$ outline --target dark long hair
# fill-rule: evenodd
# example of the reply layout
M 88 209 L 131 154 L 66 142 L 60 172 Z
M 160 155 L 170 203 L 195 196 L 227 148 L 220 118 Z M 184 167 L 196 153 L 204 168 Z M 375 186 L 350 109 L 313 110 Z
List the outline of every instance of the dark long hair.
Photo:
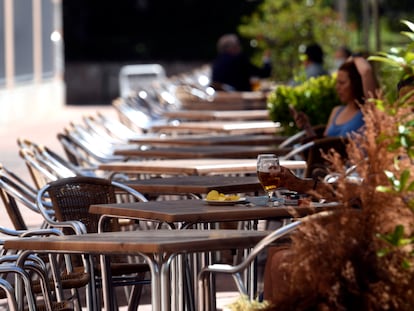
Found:
M 348 73 L 349 78 L 351 82 L 351 86 L 354 97 L 358 102 L 358 103 L 363 104 L 365 99 L 364 97 L 364 93 L 362 81 L 362 78 L 356 67 L 354 62 L 352 61 L 347 61 L 341 65 L 338 70 L 339 71 L 344 71 Z

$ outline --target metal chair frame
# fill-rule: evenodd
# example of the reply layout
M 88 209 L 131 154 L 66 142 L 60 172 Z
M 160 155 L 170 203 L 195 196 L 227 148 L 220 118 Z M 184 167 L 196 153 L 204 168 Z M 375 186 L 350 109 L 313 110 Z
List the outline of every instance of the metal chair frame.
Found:
M 154 80 L 165 79 L 166 77 L 166 72 L 162 65 L 158 64 L 132 64 L 130 65 L 126 65 L 121 68 L 118 79 L 119 80 L 120 96 L 123 97 L 128 96 L 132 92 L 138 88 L 151 84 Z
M 137 191 L 119 182 L 102 178 L 82 176 L 63 178 L 53 182 L 49 183 L 39 190 L 37 197 L 37 204 L 39 209 L 44 217 L 46 222 L 52 227 L 61 228 L 66 234 L 84 234 L 88 232 L 98 232 L 99 215 L 91 214 L 88 212 L 89 204 L 109 203 L 118 202 L 117 200 L 130 200 L 147 201 L 144 195 Z M 125 267 L 127 271 L 124 276 L 120 277 L 116 270 L 112 270 L 113 280 L 111 286 L 127 286 L 134 285 L 132 294 L 130 296 L 131 308 L 137 303 L 136 295 L 140 296 L 140 287 L 144 284 L 148 284 L 149 280 L 142 280 L 141 276 L 131 278 L 127 275 L 133 271 L 140 271 L 144 272 L 149 271 L 148 265 L 140 263 L 121 263 L 120 268 Z M 98 299 L 95 289 L 101 286 L 101 280 L 94 271 L 93 276 L 94 281 L 88 291 L 89 299 L 97 303 Z M 55 213 L 54 217 L 50 217 L 48 212 L 48 207 L 44 207 L 45 197 L 49 197 Z M 91 267 L 95 264 L 89 258 L 89 264 Z M 69 214 L 65 215 L 65 209 L 70 209 Z M 71 202 L 67 206 L 60 205 L 65 203 Z M 93 192 L 99 189 L 99 193 Z M 114 230 L 120 230 L 119 226 Z M 72 232 L 67 232 L 68 228 Z
M 224 274 L 231 275 L 240 294 L 250 297 L 250 299 L 255 299 L 253 291 L 249 293 L 247 288 L 254 288 L 253 284 L 246 284 L 241 274 L 247 270 L 255 260 L 260 252 L 280 238 L 285 236 L 295 230 L 301 223 L 301 221 L 295 221 L 284 226 L 274 231 L 261 240 L 249 253 L 247 257 L 238 265 L 220 264 L 213 264 L 202 268 L 198 275 L 198 310 L 215 310 L 215 295 L 213 295 L 212 290 L 211 275 Z
M 11 171 L 2 166 L 0 168 L 0 195 L 5 209 L 15 229 L 0 226 L 0 233 L 7 236 L 14 237 L 21 237 L 25 236 L 58 234 L 62 233 L 59 230 L 48 228 L 48 224 L 45 222 L 37 229 L 29 229 L 20 210 L 20 207 L 28 208 L 35 213 L 40 213 L 36 204 L 37 190 Z M 58 292 L 62 289 L 73 289 L 72 296 L 78 297 L 78 309 L 81 310 L 79 296 L 76 289 L 85 286 L 85 275 L 88 280 L 89 276 L 82 273 L 69 273 L 65 272 L 64 281 L 58 283 L 62 286 L 56 286 L 55 290 L 60 300 L 63 300 L 63 295 Z M 10 254 L 9 250 L 2 248 L 0 254 L 2 256 Z M 44 206 L 49 208 L 47 213 L 54 214 L 48 203 L 44 201 Z M 55 273 L 54 284 L 58 284 L 56 280 L 59 274 Z M 65 265 L 69 265 L 68 260 Z M 75 290 L 70 286 L 75 286 Z M 58 269 L 56 266 L 52 269 Z

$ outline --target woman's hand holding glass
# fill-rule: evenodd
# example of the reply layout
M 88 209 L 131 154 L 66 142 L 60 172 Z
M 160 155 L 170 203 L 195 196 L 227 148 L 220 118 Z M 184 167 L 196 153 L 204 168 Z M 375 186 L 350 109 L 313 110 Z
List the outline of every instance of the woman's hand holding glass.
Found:
M 279 158 L 273 154 L 259 154 L 257 160 L 257 174 L 259 181 L 264 189 L 268 195 L 268 205 L 273 207 L 272 198 L 275 190 L 279 187 L 281 182 L 280 175 L 281 170 L 279 162 Z

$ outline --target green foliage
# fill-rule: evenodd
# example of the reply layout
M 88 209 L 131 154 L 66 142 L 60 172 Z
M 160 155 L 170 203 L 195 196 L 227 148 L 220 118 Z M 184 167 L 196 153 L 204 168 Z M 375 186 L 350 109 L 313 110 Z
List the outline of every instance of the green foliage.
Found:
M 280 122 L 284 128 L 290 128 L 293 132 L 296 127 L 292 127 L 294 122 L 289 110 L 290 105 L 294 107 L 297 111 L 302 111 L 307 114 L 314 125 L 322 124 L 326 124 L 332 108 L 340 104 L 335 88 L 336 75 L 328 75 L 309 79 L 303 83 L 295 86 L 283 85 L 278 86 L 274 92 L 269 95 L 268 100 L 268 107 L 270 118 L 274 121 Z
M 403 19 L 402 23 L 409 28 L 410 31 L 402 31 L 401 34 L 408 38 L 409 42 L 405 46 L 397 47 L 393 47 L 387 52 L 379 52 L 375 55 L 369 57 L 369 61 L 377 61 L 380 65 L 380 71 L 381 83 L 384 87 L 386 93 L 385 96 L 391 102 L 397 98 L 396 90 L 396 86 L 399 81 L 414 75 L 414 23 L 404 20 Z
M 287 81 L 298 73 L 301 69 L 299 56 L 304 46 L 310 43 L 317 42 L 321 44 L 326 55 L 332 55 L 335 49 L 341 45 L 350 45 L 351 36 L 354 31 L 349 25 L 344 25 L 339 21 L 338 14 L 330 7 L 324 1 L 318 0 L 311 1 L 307 0 L 264 0 L 254 13 L 249 16 L 243 17 L 242 22 L 239 27 L 239 33 L 244 37 L 257 41 L 258 50 L 269 49 L 272 54 L 274 79 L 278 81 Z
M 379 250 L 376 254 L 380 257 L 383 257 L 387 255 L 395 249 L 400 247 L 404 247 L 408 245 L 413 244 L 414 240 L 413 238 L 405 238 L 406 235 L 404 231 L 404 226 L 400 225 L 397 225 L 392 233 L 388 234 L 377 234 L 377 237 L 385 242 L 389 246 Z M 402 260 L 402 268 L 407 269 L 411 267 L 409 260 Z M 413 252 L 411 252 L 409 256 L 413 256 Z
M 392 186 L 377 186 L 376 190 L 380 192 L 387 192 L 402 193 L 406 191 L 409 192 L 414 190 L 414 182 L 409 182 L 410 174 L 411 173 L 407 170 L 403 170 L 399 178 L 389 171 L 388 171 L 383 172 L 385 173 L 391 185 Z
M 376 102 L 378 109 L 398 118 L 394 121 L 396 129 L 392 136 L 379 135 L 378 140 L 388 139 L 391 143 L 388 144 L 387 151 L 395 154 L 394 166 L 395 172 L 386 169 L 384 173 L 388 181 L 388 185 L 377 185 L 376 191 L 401 197 L 402 201 L 409 208 L 414 212 L 414 184 L 411 167 L 400 169 L 400 162 L 409 160 L 412 166 L 414 156 L 414 121 L 412 117 L 412 108 L 414 91 L 412 91 L 394 101 L 390 100 L 386 101 L 377 100 Z M 410 31 L 404 31 L 400 33 L 408 38 L 411 41 L 404 46 L 391 48 L 389 52 L 380 52 L 375 56 L 370 57 L 369 59 L 380 63 L 385 83 L 392 81 L 395 85 L 399 81 L 414 76 L 414 23 L 405 20 L 401 22 L 408 27 Z M 386 234 L 378 234 L 377 237 L 386 243 L 386 247 L 380 249 L 377 253 L 378 257 L 383 257 L 393 252 L 409 247 L 411 250 L 408 254 L 402 261 L 402 266 L 406 269 L 411 268 L 410 262 L 414 254 L 412 250 L 414 243 L 414 235 L 409 236 L 403 225 L 397 225 L 392 233 Z M 411 112 L 409 113 L 398 113 L 400 108 L 404 112 Z

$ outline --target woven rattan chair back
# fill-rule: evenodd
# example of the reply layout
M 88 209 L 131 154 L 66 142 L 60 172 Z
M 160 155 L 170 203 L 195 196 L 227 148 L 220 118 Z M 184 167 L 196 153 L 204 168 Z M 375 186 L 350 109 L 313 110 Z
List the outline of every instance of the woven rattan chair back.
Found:
M 98 231 L 98 227 L 99 215 L 89 213 L 88 209 L 91 204 L 106 204 L 116 202 L 115 188 L 109 180 L 89 177 L 75 177 L 58 180 L 49 185 L 48 191 L 55 213 L 56 219 L 59 221 L 63 221 L 78 220 L 84 223 L 89 233 Z
M 64 178 L 49 183 L 39 191 L 37 199 L 38 205 L 41 211 L 44 210 L 42 205 L 43 200 L 39 200 L 42 196 L 47 194 L 55 214 L 52 220 L 42 213 L 51 226 L 59 226 L 59 223 L 72 223 L 71 230 L 67 227 L 62 229 L 65 234 L 72 234 L 75 232 L 78 234 L 98 232 L 99 215 L 89 213 L 89 206 L 93 204 L 106 204 L 124 201 L 125 200 L 135 200 L 146 201 L 146 199 L 142 194 L 123 184 L 108 179 L 84 176 L 78 176 L 74 177 Z M 149 280 L 143 280 L 143 275 L 150 270 L 147 264 L 130 262 L 128 256 L 111 256 L 111 274 L 114 276 L 123 276 L 118 278 L 117 282 L 113 282 L 113 286 L 127 286 L 134 284 L 139 288 L 144 284 L 148 284 Z M 122 227 L 115 218 L 102 229 L 105 231 L 118 231 Z M 129 299 L 134 299 L 135 303 L 139 300 L 140 289 L 136 289 Z M 96 262 L 94 267 L 99 270 L 98 264 Z M 98 277 L 97 282 L 97 286 L 99 286 L 100 281 Z M 100 275 L 100 271 L 96 271 L 96 275 Z M 75 224 L 81 222 L 82 226 Z

